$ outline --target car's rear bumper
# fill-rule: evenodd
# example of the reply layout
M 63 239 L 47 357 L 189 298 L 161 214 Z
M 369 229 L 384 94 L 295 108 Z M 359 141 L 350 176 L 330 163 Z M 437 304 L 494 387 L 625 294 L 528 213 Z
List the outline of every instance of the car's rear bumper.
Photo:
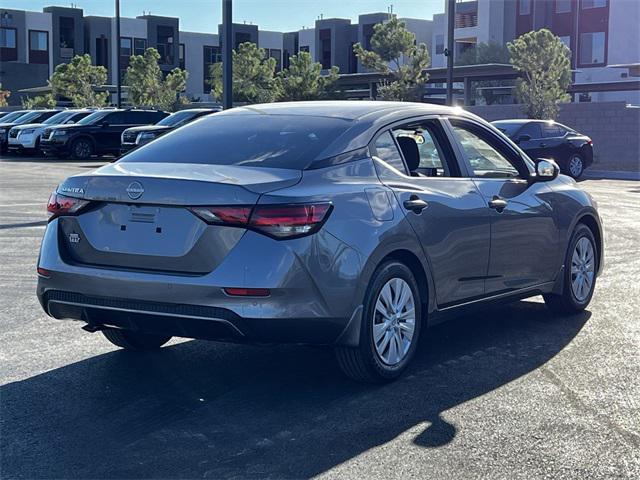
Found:
M 102 325 L 160 332 L 182 337 L 259 342 L 287 342 L 317 344 L 333 344 L 339 338 L 358 308 L 357 292 L 360 263 L 358 255 L 329 234 L 320 232 L 312 236 L 284 242 L 279 242 L 252 231 L 247 232 L 219 265 L 212 272 L 205 274 L 182 274 L 79 264 L 67 259 L 59 245 L 57 218 L 47 226 L 43 240 L 38 266 L 49 271 L 47 276 L 38 276 L 37 295 L 46 313 L 53 317 L 80 320 L 96 326 Z M 229 296 L 224 289 L 229 287 L 266 288 L 271 293 L 266 297 Z M 318 251 L 335 261 L 318 265 Z

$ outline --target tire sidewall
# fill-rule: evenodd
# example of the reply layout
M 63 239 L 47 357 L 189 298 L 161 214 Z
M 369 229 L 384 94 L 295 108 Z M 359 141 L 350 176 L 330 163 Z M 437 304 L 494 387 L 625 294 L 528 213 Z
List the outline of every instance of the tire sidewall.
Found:
M 583 225 L 578 225 L 573 234 L 567 251 L 565 263 L 565 285 L 564 294 L 569 302 L 577 309 L 584 309 L 591 301 L 596 286 L 598 266 L 598 252 L 593 234 L 587 226 Z M 572 289 L 571 268 L 572 258 L 576 245 L 580 239 L 585 237 L 588 238 L 592 245 L 594 252 L 594 277 L 591 289 L 586 299 L 581 302 L 575 296 Z
M 401 263 L 393 261 L 381 265 L 374 274 L 365 297 L 360 342 L 360 348 L 366 351 L 365 358 L 369 364 L 381 378 L 390 379 L 398 377 L 405 369 L 413 357 L 418 346 L 421 326 L 422 305 L 418 285 L 410 269 Z M 382 287 L 391 279 L 396 277 L 405 280 L 411 289 L 414 299 L 414 305 L 416 316 L 416 325 L 410 348 L 405 357 L 396 365 L 391 366 L 382 362 L 377 353 L 373 339 L 373 324 L 375 304 Z

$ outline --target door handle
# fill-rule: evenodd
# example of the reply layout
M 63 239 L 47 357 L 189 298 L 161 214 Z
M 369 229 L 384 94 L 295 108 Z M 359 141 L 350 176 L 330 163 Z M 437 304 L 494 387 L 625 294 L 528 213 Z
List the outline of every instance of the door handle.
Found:
M 507 207 L 507 201 L 497 196 L 494 196 L 491 201 L 490 200 L 488 204 L 490 208 L 494 209 L 500 213 Z
M 411 211 L 417 214 L 421 214 L 422 210 L 428 207 L 428 203 L 415 195 L 412 195 L 409 200 L 404 200 L 403 205 L 406 209 Z

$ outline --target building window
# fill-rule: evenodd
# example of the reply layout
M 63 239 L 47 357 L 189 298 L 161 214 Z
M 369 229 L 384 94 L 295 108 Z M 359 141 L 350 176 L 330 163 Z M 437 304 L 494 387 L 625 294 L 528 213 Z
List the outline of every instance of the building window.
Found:
M 244 43 L 251 42 L 251 36 L 249 33 L 243 32 L 236 32 L 235 35 L 234 49 L 237 51 L 240 44 Z
M 531 0 L 519 0 L 519 14 L 522 15 L 530 15 L 531 13 Z
M 607 0 L 582 0 L 582 9 L 600 8 L 608 6 L 607 5 Z
M 119 63 L 121 71 L 123 78 L 129 65 L 130 58 L 133 52 L 133 43 L 132 38 L 128 37 L 120 37 L 120 50 Z
M 268 54 L 270 58 L 274 58 L 276 61 L 276 72 L 280 71 L 282 68 L 281 54 L 281 50 L 279 49 L 268 49 Z
M 70 17 L 60 17 L 59 28 L 59 35 L 60 47 L 64 49 L 74 49 L 75 45 L 75 37 L 74 18 Z
M 347 73 L 357 73 L 357 61 L 358 63 L 357 57 L 354 50 L 355 42 L 351 42 L 349 45 L 349 50 L 348 54 L 349 62 L 349 72 Z
M 157 49 L 160 56 L 159 63 L 165 65 L 172 65 L 174 62 L 174 29 L 170 26 L 158 26 L 157 33 Z
M 437 34 L 435 37 L 435 53 L 438 54 L 444 54 L 444 35 L 442 34 Z
M 0 60 L 5 61 L 17 61 L 17 30 L 14 28 L 0 28 Z
M 557 13 L 566 13 L 571 12 L 572 7 L 571 4 L 572 0 L 556 0 L 556 4 L 555 11 Z
M 185 44 L 181 43 L 180 42 L 178 51 L 179 63 L 179 68 L 185 70 Z
M 203 92 L 210 92 L 211 88 L 210 82 L 211 80 L 211 75 L 210 68 L 213 64 L 222 62 L 221 48 L 218 46 L 206 46 L 206 44 L 203 48 L 203 60 L 204 64 L 203 73 Z
M 42 64 L 49 64 L 48 31 L 29 30 L 29 63 Z
M 147 45 L 146 39 L 140 38 L 135 38 L 134 41 L 134 55 L 144 55 L 146 49 L 146 45 Z
M 569 36 L 559 36 L 560 40 L 571 52 L 571 37 Z M 571 53 L 572 55 L 572 52 Z
M 321 59 L 322 69 L 331 69 L 331 29 L 323 29 L 319 31 Z
M 605 32 L 593 32 L 591 33 L 584 33 L 580 35 L 580 63 L 583 65 L 588 65 L 605 64 Z
M 300 46 L 299 51 L 301 52 L 305 52 L 310 53 L 310 47 L 308 46 Z
M 95 39 L 96 65 L 98 66 L 102 66 L 108 69 L 108 39 L 103 35 L 100 37 Z

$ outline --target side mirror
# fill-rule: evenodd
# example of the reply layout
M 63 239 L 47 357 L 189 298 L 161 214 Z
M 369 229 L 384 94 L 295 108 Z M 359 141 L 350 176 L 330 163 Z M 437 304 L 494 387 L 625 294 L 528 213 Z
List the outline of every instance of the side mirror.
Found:
M 531 140 L 531 136 L 527 134 L 523 134 L 523 135 L 518 136 L 515 143 L 520 144 L 518 143 L 530 141 Z
M 536 175 L 535 180 L 539 182 L 549 181 L 553 180 L 559 176 L 560 169 L 556 162 L 552 160 L 540 158 L 535 161 Z

